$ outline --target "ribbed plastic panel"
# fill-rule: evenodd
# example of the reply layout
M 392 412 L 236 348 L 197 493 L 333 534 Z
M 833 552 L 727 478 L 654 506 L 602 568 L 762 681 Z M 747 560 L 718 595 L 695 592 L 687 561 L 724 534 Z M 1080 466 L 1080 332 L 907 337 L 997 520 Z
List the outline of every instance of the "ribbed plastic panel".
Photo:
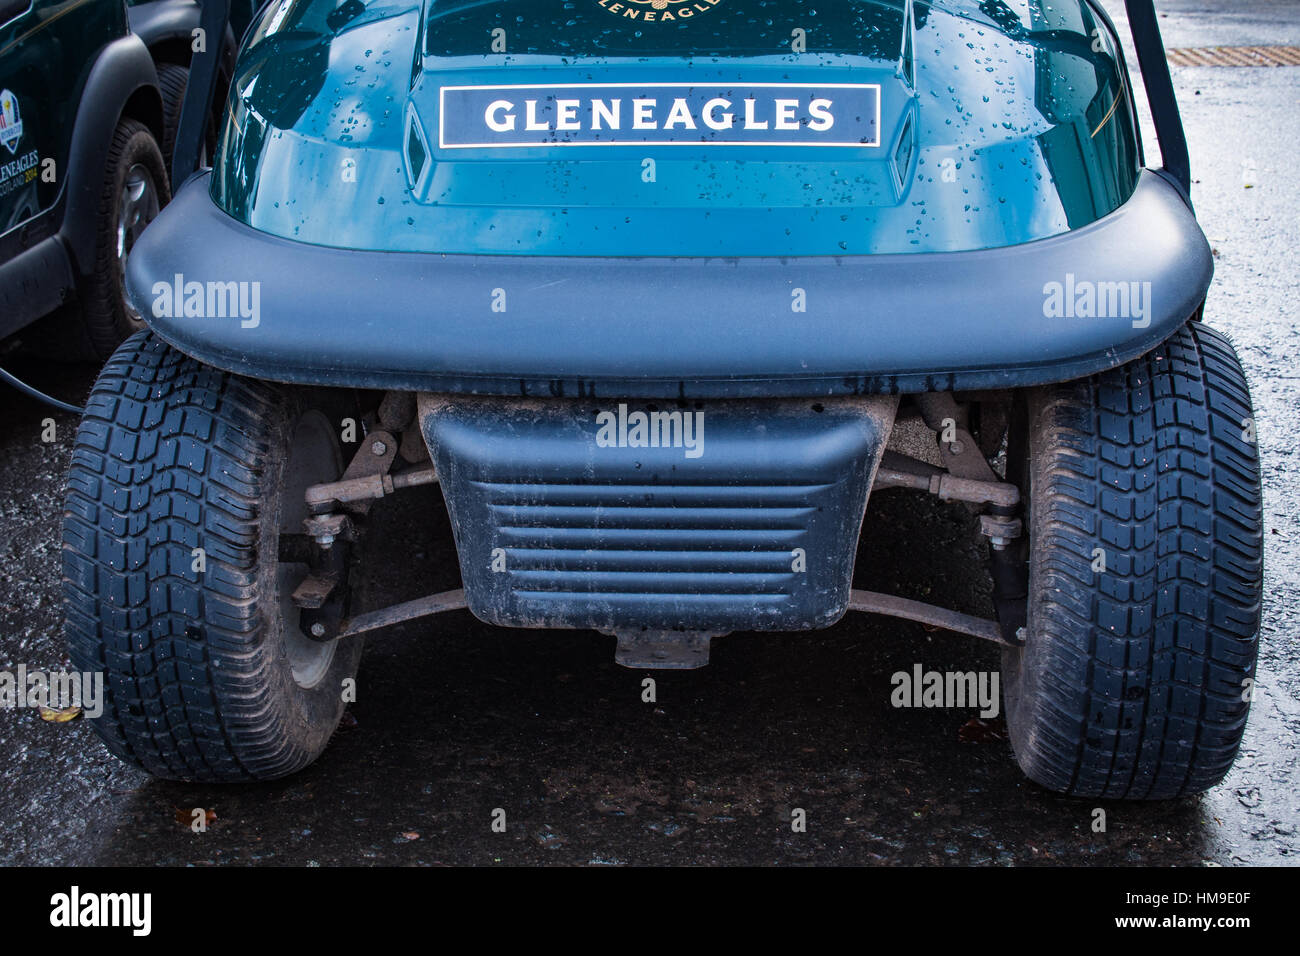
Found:
M 619 415 L 619 407 L 588 402 L 428 401 L 422 403 L 423 422 L 455 531 L 469 607 L 486 622 L 508 626 L 588 627 L 609 631 L 640 627 L 718 632 L 742 629 L 798 629 L 830 625 L 847 607 L 855 547 L 882 435 L 878 412 L 889 400 L 866 402 L 739 402 L 623 407 L 624 420 L 639 410 L 702 415 L 701 440 L 690 458 L 683 447 L 630 447 L 600 443 L 601 414 Z

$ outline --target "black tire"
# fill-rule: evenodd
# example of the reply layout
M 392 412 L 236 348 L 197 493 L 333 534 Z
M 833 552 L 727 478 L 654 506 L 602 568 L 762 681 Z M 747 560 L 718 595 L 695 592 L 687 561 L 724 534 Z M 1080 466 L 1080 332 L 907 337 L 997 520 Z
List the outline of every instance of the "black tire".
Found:
M 1003 655 L 1003 679 L 1010 739 L 1020 766 L 1031 779 L 1057 792 L 1090 797 L 1161 799 L 1202 792 L 1222 781 L 1236 757 L 1246 722 L 1256 661 L 1262 586 L 1262 521 L 1259 465 L 1247 381 L 1229 341 L 1195 321 L 1142 359 L 1089 380 L 1037 390 L 1030 396 L 1028 412 L 1028 478 L 1030 581 L 1026 645 Z M 1106 570 L 1093 572 L 1099 549 Z
M 187 67 L 169 63 L 158 63 L 157 68 L 159 88 L 163 104 L 164 127 L 161 147 L 166 169 L 170 175 L 172 166 L 181 113 L 190 73 Z M 208 119 L 204 133 L 204 153 L 200 162 L 205 165 L 215 153 L 218 120 L 222 103 L 216 102 Z M 222 90 L 228 82 L 223 69 L 221 77 Z M 215 98 L 220 101 L 222 97 L 220 88 Z
M 105 712 L 92 724 L 114 754 L 162 778 L 217 782 L 275 778 L 296 772 L 320 756 L 344 711 L 344 681 L 355 676 L 361 652 L 358 639 L 306 645 L 287 595 L 306 569 L 280 564 L 280 530 L 301 530 L 302 490 L 312 481 L 334 480 L 341 472 L 336 423 L 322 414 L 310 393 L 241 378 L 199 364 L 148 333 L 133 335 L 109 360 L 91 392 L 74 447 L 64 513 L 63 556 L 68 648 L 76 670 L 105 672 Z M 194 548 L 206 551 L 206 571 L 194 571 Z M 331 648 L 327 659 L 310 656 L 316 647 Z
M 166 168 L 170 172 L 176 138 L 179 127 L 180 115 L 188 82 L 189 69 L 178 64 L 160 63 L 157 66 L 158 84 L 163 106 L 163 137 L 161 145 L 162 154 Z
M 139 233 L 170 199 L 167 171 L 158 145 L 149 129 L 135 120 L 122 119 L 117 126 L 106 157 L 104 180 L 97 210 L 96 233 L 96 256 L 92 272 L 80 291 L 82 317 L 85 333 L 85 343 L 68 343 L 74 347 L 79 346 L 80 357 L 97 361 L 104 361 L 126 337 L 144 328 L 144 323 L 126 301 L 124 278 L 125 257 Z M 140 217 L 131 217 L 125 195 L 134 192 L 137 182 L 143 191 L 140 201 Z

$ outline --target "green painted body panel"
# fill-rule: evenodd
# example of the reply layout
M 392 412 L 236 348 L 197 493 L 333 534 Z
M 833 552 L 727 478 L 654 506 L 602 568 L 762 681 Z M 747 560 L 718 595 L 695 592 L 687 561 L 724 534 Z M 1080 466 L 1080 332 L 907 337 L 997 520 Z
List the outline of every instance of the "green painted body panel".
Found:
M 102 0 L 34 0 L 26 12 L 0 26 L 0 182 L 0 236 L 20 226 L 56 205 L 61 193 L 80 96 L 98 51 L 127 32 L 124 4 Z
M 261 231 L 304 242 L 345 248 L 442 253 L 625 256 L 794 256 L 933 252 L 1000 247 L 1055 235 L 1090 223 L 1126 202 L 1142 164 L 1127 81 L 1111 33 L 1085 0 L 849 0 L 812 11 L 807 5 L 746 0 L 690 0 L 698 12 L 682 17 L 683 0 L 666 3 L 674 22 L 630 17 L 654 9 L 649 3 L 596 1 L 451 3 L 444 0 L 302 0 L 269 4 L 240 54 L 212 186 L 213 198 L 227 213 Z M 708 143 L 441 148 L 440 93 L 445 87 L 574 85 L 652 87 L 683 83 L 722 88 L 758 84 L 879 85 L 879 146 L 719 145 Z M 806 50 L 792 50 L 796 30 L 804 31 Z

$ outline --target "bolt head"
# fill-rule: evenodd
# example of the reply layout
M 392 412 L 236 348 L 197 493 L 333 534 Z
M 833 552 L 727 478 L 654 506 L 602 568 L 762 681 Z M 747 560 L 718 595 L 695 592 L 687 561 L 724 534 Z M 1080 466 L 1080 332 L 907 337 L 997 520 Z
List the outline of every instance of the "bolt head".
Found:
M 318 622 L 311 625 L 311 633 L 314 637 L 319 638 L 324 636 L 326 632 L 324 625 Z
M 386 444 L 380 440 L 375 440 L 371 446 L 372 453 L 377 456 L 382 456 L 386 454 L 387 450 Z
M 960 441 L 954 441 L 949 443 L 949 449 L 952 454 L 957 455 L 961 455 L 964 451 L 964 444 Z
M 1023 643 L 1027 641 L 1027 631 L 1025 627 L 1018 627 L 1015 635 L 1017 640 Z

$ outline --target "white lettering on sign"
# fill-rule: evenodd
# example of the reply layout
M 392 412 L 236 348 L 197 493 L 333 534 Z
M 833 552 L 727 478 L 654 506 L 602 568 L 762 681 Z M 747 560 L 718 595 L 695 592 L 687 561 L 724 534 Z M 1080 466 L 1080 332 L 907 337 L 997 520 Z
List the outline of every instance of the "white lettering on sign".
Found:
M 620 145 L 675 145 L 724 146 L 739 145 L 879 147 L 881 139 L 881 87 L 877 84 L 737 84 L 728 88 L 706 84 L 598 84 L 441 87 L 439 103 L 439 145 L 440 149 Z

